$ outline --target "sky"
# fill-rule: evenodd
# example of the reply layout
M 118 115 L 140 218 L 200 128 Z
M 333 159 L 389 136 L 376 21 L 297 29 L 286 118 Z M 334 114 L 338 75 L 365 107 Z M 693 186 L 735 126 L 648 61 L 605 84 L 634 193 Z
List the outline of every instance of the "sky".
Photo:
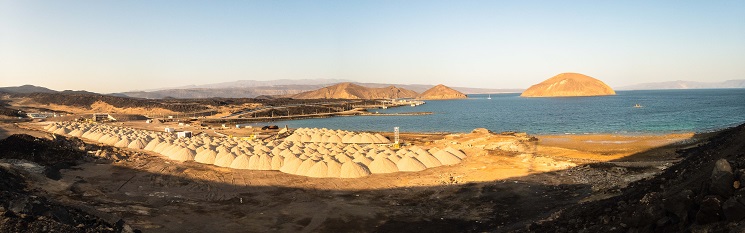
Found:
M 344 79 L 362 82 L 408 84 L 443 84 L 451 86 L 491 88 L 525 88 L 563 72 L 578 72 L 597 78 L 614 87 L 642 83 L 680 80 L 710 82 L 745 78 L 745 1 L 475 1 L 384 1 L 295 1 L 277 0 L 255 1 L 71 1 L 0 0 L 0 86 L 37 85 L 59 90 L 84 90 L 106 93 L 245 80 L 302 79 Z

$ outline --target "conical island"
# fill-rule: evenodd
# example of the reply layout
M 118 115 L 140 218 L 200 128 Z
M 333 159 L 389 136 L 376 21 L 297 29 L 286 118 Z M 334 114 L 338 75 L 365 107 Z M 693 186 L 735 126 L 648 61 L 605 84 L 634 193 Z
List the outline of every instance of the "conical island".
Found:
M 458 91 L 444 85 L 440 84 L 427 90 L 418 96 L 417 95 L 417 99 L 432 100 L 457 99 L 464 99 L 468 96 Z
M 526 90 L 520 95 L 523 97 L 569 97 L 592 96 L 597 96 L 616 95 L 615 91 L 605 83 L 592 77 L 577 73 L 562 73 L 533 86 L 532 86 Z

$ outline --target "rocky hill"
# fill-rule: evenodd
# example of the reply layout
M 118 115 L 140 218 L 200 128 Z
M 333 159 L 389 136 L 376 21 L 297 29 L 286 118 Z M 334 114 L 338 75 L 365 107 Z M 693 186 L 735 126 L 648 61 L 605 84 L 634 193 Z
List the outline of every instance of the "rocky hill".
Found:
M 9 87 L 0 87 L 0 92 L 13 93 L 54 93 L 58 92 L 44 87 L 43 87 L 31 85 L 21 85 L 23 86 Z
M 578 73 L 562 73 L 533 86 L 524 91 L 521 95 L 523 97 L 561 97 L 584 96 L 597 96 L 614 95 L 616 94 L 614 90 L 603 82 L 597 79 Z
M 464 94 L 458 91 L 441 84 L 438 85 L 427 90 L 418 96 L 417 95 L 417 99 L 433 100 L 444 99 L 463 99 L 468 97 Z
M 113 93 L 110 95 L 152 99 L 174 98 L 183 99 L 206 98 L 220 97 L 218 98 L 254 98 L 258 96 L 283 96 L 288 97 L 292 95 L 315 90 L 325 87 L 350 81 L 338 79 L 299 79 L 295 80 L 283 79 L 278 80 L 261 81 L 253 80 L 241 80 L 237 81 L 202 85 L 190 85 L 178 87 L 131 91 L 118 93 Z M 433 85 L 425 84 L 403 84 L 351 82 L 351 83 L 369 88 L 386 88 L 392 86 L 421 93 L 433 87 Z M 497 93 L 520 93 L 525 89 L 495 89 L 463 87 L 449 87 L 463 93 L 474 94 Z
M 303 86 L 317 86 L 321 87 L 344 82 L 350 82 L 349 80 L 339 79 L 277 79 L 275 80 L 241 80 L 199 85 L 189 85 L 174 87 L 159 88 L 150 90 L 139 90 L 146 92 L 165 90 L 188 89 L 225 89 L 248 88 L 284 87 Z M 308 90 L 317 89 L 317 88 L 308 89 Z
M 370 88 L 351 83 L 346 82 L 322 88 L 312 91 L 305 92 L 290 96 L 291 98 L 300 99 L 382 99 L 405 98 L 414 98 L 419 94 L 413 91 L 393 86 L 378 88 Z
M 296 94 L 324 87 L 321 85 L 285 85 L 283 86 L 272 86 L 250 87 L 224 88 L 198 88 L 172 89 L 152 91 L 139 91 L 118 93 L 114 95 L 151 99 L 174 98 L 184 99 L 207 98 L 212 98 L 216 97 L 221 98 L 253 98 L 259 96 L 280 96 Z
M 24 99 L 25 104 L 40 104 L 51 108 L 50 105 L 56 105 L 89 110 L 95 110 L 97 106 L 104 105 L 110 108 L 125 109 L 163 109 L 175 112 L 191 112 L 204 111 L 210 109 L 204 104 L 195 104 L 194 101 L 179 101 L 175 100 L 171 101 L 160 100 L 160 101 L 144 99 L 106 95 L 73 92 L 67 93 L 41 93 L 19 94 L 12 94 L 10 97 Z

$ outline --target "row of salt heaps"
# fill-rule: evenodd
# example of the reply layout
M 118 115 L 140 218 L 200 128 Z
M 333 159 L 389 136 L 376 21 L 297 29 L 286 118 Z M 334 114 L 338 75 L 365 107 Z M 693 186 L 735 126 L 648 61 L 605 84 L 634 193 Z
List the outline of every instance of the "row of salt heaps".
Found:
M 437 166 L 458 164 L 467 155 L 450 147 L 441 150 L 434 148 L 427 150 L 414 146 L 394 151 L 387 147 L 373 144 L 349 144 L 329 142 L 318 142 L 304 143 L 291 140 L 264 142 L 247 141 L 235 138 L 220 138 L 207 136 L 203 134 L 189 138 L 177 138 L 174 134 L 133 129 L 102 124 L 95 124 L 72 122 L 58 122 L 44 127 L 47 131 L 57 134 L 74 136 L 114 146 L 151 151 L 176 161 L 191 161 L 223 167 L 238 169 L 263 170 L 276 170 L 286 173 L 310 177 L 353 178 L 363 177 L 375 173 L 414 172 Z M 317 132 L 324 131 L 316 129 L 303 129 L 304 131 Z
M 286 138 L 285 141 L 300 142 L 306 143 L 310 142 L 315 143 L 334 143 L 357 144 L 387 144 L 392 142 L 390 140 L 379 134 L 361 133 L 357 133 L 349 131 L 311 128 L 299 128 Z

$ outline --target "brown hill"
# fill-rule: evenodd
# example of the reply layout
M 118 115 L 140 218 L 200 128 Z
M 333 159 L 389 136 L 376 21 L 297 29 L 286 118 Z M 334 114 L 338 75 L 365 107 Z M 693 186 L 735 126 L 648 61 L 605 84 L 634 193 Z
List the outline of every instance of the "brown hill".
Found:
M 431 100 L 444 99 L 463 99 L 468 97 L 464 94 L 458 91 L 440 84 L 427 90 L 418 96 L 417 95 L 417 99 L 427 99 Z
M 292 95 L 291 98 L 300 99 L 383 99 L 406 98 L 413 98 L 417 96 L 417 93 L 413 91 L 393 86 L 378 88 L 370 88 L 351 83 L 345 82 L 315 90 Z
M 562 73 L 533 86 L 529 88 L 520 95 L 523 97 L 559 97 L 582 96 L 593 96 L 616 95 L 615 91 L 610 87 L 601 81 L 597 79 L 581 74 L 574 73 Z

